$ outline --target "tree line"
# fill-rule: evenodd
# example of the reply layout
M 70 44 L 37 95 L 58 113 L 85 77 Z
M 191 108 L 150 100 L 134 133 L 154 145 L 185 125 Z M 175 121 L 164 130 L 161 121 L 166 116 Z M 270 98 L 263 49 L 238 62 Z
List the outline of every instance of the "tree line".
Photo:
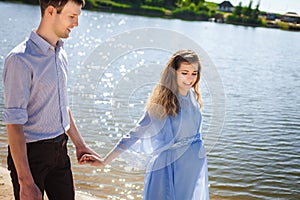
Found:
M 205 0 L 85 0 L 86 4 L 85 9 L 107 11 L 144 15 L 164 17 L 185 19 L 188 20 L 209 20 L 207 19 L 212 18 L 217 14 L 224 14 L 216 9 L 216 7 L 209 7 Z M 228 15 L 226 21 L 229 23 L 239 23 L 261 25 L 261 21 L 259 18 L 259 3 L 252 9 L 253 4 L 253 0 L 250 0 L 249 6 L 242 6 L 241 2 L 234 9 L 233 13 Z M 14 0 L 20 2 L 32 4 L 38 4 L 39 0 Z M 5 0 L 0 0 L 1 1 L 7 1 Z
M 241 23 L 257 25 L 262 25 L 262 22 L 260 18 L 259 17 L 260 11 L 259 9 L 260 3 L 257 4 L 254 9 L 252 9 L 253 3 L 253 2 L 254 1 L 250 0 L 249 6 L 243 7 L 241 1 L 238 6 L 235 7 L 233 13 L 227 17 L 227 21 L 233 23 Z

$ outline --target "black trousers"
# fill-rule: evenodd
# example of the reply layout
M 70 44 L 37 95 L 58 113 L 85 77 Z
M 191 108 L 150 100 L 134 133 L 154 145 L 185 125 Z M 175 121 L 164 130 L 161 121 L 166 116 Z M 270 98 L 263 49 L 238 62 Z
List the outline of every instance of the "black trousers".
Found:
M 42 192 L 46 191 L 49 200 L 74 200 L 74 187 L 72 174 L 70 160 L 68 155 L 66 146 L 68 138 L 66 134 L 63 134 L 53 139 L 43 140 L 31 143 L 27 143 L 27 154 L 31 172 L 36 185 L 37 185 Z M 19 185 L 17 172 L 10 152 L 10 148 L 8 146 L 8 156 L 7 161 L 10 172 L 11 177 L 14 190 L 14 195 L 16 200 L 19 200 L 20 185 Z

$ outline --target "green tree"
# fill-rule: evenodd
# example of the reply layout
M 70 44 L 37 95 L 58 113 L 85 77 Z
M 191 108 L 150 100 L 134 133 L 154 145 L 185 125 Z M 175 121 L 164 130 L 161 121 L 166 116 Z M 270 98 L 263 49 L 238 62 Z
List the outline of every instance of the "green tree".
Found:
M 192 0 L 190 1 L 196 5 L 200 3 L 204 3 L 206 1 L 204 0 Z
M 176 2 L 177 7 L 187 7 L 191 4 L 191 0 L 178 0 L 177 4 Z
M 145 0 L 144 3 L 145 5 L 158 6 L 164 7 L 165 5 L 164 6 L 165 1 L 163 0 Z
M 114 0 L 112 1 L 124 4 L 141 5 L 143 2 L 143 0 Z
M 244 15 L 250 17 L 252 12 L 252 8 L 253 0 L 250 0 L 248 7 L 244 7 L 242 13 Z
M 164 4 L 166 8 L 175 8 L 176 4 L 176 0 L 164 0 Z
M 199 1 L 197 5 L 197 10 L 200 11 L 200 10 L 209 12 L 209 8 L 206 6 L 205 1 Z
M 237 16 L 241 16 L 243 7 L 242 8 L 242 4 L 243 3 L 239 2 L 238 6 L 235 7 L 233 13 L 233 15 Z
M 33 4 L 38 4 L 38 1 L 36 0 L 24 0 L 24 3 Z
M 259 9 L 260 3 L 260 1 L 256 6 L 256 7 L 253 11 L 252 9 L 252 14 L 251 18 L 256 19 L 254 20 L 258 20 L 259 15 L 260 11 Z

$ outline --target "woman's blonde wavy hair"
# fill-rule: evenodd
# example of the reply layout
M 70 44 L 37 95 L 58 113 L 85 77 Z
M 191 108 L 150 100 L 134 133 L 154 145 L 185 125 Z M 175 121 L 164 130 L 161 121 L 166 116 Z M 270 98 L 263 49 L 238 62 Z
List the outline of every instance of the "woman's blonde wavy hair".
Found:
M 192 63 L 198 63 L 198 72 L 196 81 L 192 87 L 193 87 L 196 94 L 197 100 L 201 109 L 203 106 L 200 90 L 199 92 L 199 84 L 201 67 L 199 59 L 197 55 L 194 51 L 190 50 L 179 50 L 173 55 L 166 65 L 165 69 L 163 70 L 160 78 L 160 82 L 155 86 L 148 100 L 146 107 L 147 111 L 151 114 L 155 116 L 160 118 L 164 118 L 167 116 L 171 116 L 175 117 L 179 111 L 180 105 L 177 96 L 178 92 L 177 75 L 176 71 L 178 70 L 181 64 L 185 62 Z

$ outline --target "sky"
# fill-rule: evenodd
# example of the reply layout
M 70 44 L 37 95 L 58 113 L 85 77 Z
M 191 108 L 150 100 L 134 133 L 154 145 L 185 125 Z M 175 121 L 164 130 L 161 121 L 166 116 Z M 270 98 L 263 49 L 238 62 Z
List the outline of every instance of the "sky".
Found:
M 299 16 L 300 14 L 300 0 L 257 0 L 253 0 L 252 8 L 256 8 L 255 7 L 259 1 L 260 1 L 260 3 L 259 10 L 262 11 L 272 12 L 281 14 L 285 14 L 287 12 L 296 12 Z M 248 6 L 250 1 L 251 0 L 228 0 L 234 5 L 232 6 L 237 6 L 241 1 L 242 5 L 243 6 Z M 211 2 L 220 3 L 224 1 L 225 0 L 205 0 Z

